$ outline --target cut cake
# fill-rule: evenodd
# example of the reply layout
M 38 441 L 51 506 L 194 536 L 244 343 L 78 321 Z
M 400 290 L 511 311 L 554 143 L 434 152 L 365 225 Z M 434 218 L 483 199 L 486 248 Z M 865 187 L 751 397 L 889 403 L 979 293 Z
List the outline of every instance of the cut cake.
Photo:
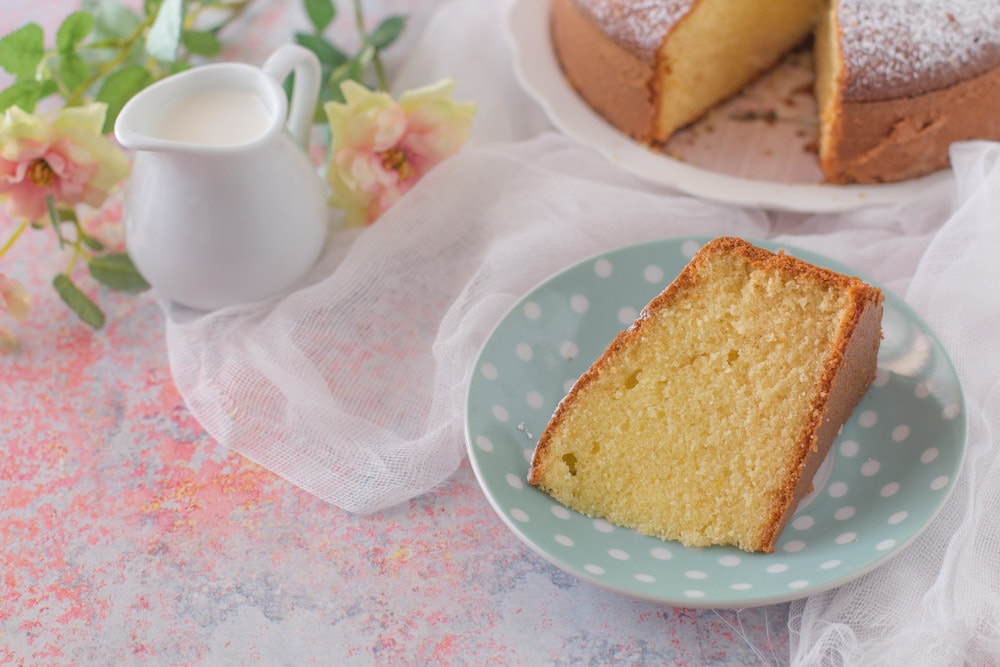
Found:
M 811 265 L 781 252 L 772 253 L 736 238 L 720 237 L 705 245 L 672 283 L 647 305 L 630 329 L 622 331 L 561 402 L 536 445 L 528 480 L 573 510 L 688 546 L 733 545 L 747 551 L 771 551 L 840 429 L 874 379 L 881 333 L 882 293 L 859 279 Z

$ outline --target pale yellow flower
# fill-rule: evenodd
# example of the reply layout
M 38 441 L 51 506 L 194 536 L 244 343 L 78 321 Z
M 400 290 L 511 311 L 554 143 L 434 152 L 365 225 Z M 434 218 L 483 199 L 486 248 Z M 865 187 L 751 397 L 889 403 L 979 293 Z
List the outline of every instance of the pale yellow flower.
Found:
M 7 212 L 13 217 L 35 221 L 46 217 L 46 198 L 52 196 L 58 208 L 72 207 L 81 202 L 96 207 L 104 202 L 109 192 L 128 172 L 128 161 L 111 141 L 101 135 L 107 105 L 94 103 L 86 106 L 63 108 L 50 118 L 29 114 L 15 106 L 8 108 L 0 119 L 0 197 L 7 200 Z
M 346 225 L 352 226 L 372 223 L 435 166 L 459 150 L 467 138 L 476 109 L 473 103 L 458 103 L 451 99 L 455 83 L 446 79 L 436 84 L 403 93 L 397 103 L 385 92 L 374 92 L 351 80 L 341 85 L 345 103 L 329 102 L 325 106 L 332 133 L 332 155 L 327 176 L 333 190 L 332 204 L 346 211 Z

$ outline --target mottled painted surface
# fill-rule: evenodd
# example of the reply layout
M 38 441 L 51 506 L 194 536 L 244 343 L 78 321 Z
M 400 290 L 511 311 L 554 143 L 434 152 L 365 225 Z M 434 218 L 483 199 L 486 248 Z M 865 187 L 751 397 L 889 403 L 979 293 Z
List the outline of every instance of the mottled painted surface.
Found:
M 19 351 L 0 357 L 0 665 L 135 664 L 675 664 L 686 665 L 787 663 L 787 606 L 720 612 L 667 607 L 633 600 L 577 581 L 525 549 L 492 512 L 466 464 L 441 488 L 395 509 L 366 517 L 353 516 L 325 504 L 211 440 L 189 414 L 171 380 L 165 352 L 162 312 L 150 296 L 123 296 L 96 287 L 80 273 L 83 286 L 106 309 L 109 325 L 97 333 L 75 320 L 47 284 L 65 262 L 50 235 L 35 232 L 0 261 L 0 270 L 27 283 L 36 300 L 31 319 L 16 329 L 23 343 Z M 275 1 L 256 14 L 241 43 L 254 62 L 303 22 L 296 4 Z M 3 31 L 32 18 L 51 28 L 75 2 L 5 2 L 0 22 Z M 115 200 L 87 219 L 107 240 L 121 242 L 120 205 Z M 391 12 L 430 6 L 434 2 L 382 2 Z M 0 210 L 0 238 L 11 231 L 11 222 Z

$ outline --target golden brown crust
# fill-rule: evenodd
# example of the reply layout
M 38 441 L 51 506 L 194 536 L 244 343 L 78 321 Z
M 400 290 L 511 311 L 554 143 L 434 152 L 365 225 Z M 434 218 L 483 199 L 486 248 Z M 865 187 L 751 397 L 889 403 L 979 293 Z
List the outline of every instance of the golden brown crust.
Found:
M 655 71 L 652 63 L 609 38 L 583 14 L 573 0 L 553 0 L 551 5 L 550 24 L 553 45 L 558 60 L 568 81 L 595 111 L 626 134 L 641 142 L 648 142 L 651 136 L 655 111 L 652 87 Z
M 953 142 L 972 139 L 1000 139 L 1000 115 L 994 111 L 1000 107 L 1000 67 L 989 72 L 945 88 L 914 97 L 872 102 L 848 102 L 838 96 L 835 101 L 836 111 L 828 130 L 830 136 L 820 162 L 826 178 L 829 183 L 874 183 L 896 181 L 917 177 L 947 167 L 949 163 L 949 147 Z

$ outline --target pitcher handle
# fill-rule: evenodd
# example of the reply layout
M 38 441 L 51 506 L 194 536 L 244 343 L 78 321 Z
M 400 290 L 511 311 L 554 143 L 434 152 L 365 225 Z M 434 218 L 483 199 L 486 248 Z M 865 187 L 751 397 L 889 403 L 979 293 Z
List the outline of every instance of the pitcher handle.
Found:
M 314 113 L 318 98 L 320 86 L 321 70 L 319 60 L 313 52 L 300 46 L 289 44 L 281 47 L 272 54 L 263 65 L 263 71 L 281 84 L 290 72 L 294 71 L 295 77 L 287 123 L 287 127 L 292 137 L 298 145 L 307 150 Z

